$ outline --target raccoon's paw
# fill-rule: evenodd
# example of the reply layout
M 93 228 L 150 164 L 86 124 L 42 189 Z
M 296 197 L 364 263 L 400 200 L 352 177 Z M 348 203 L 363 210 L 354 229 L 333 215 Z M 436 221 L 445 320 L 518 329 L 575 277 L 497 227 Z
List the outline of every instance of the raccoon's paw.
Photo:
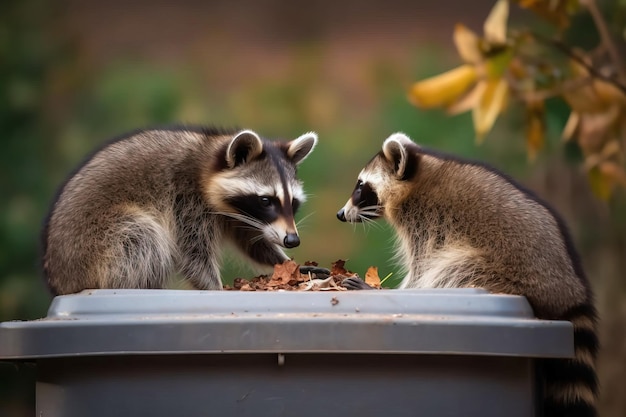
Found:
M 375 289 L 372 287 L 360 278 L 358 277 L 349 277 L 345 279 L 341 282 L 342 286 L 349 290 L 368 290 Z
M 306 275 L 310 273 L 316 275 L 317 278 L 327 278 L 331 273 L 330 269 L 309 265 L 305 265 L 307 266 L 300 266 L 299 270 L 301 274 L 305 274 Z

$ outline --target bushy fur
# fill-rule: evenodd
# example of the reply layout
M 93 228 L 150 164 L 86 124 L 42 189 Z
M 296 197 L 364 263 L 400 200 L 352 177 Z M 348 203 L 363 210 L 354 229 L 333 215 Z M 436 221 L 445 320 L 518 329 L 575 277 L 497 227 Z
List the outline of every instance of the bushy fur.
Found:
M 222 287 L 219 271 L 221 249 L 226 238 L 255 264 L 270 266 L 288 259 L 280 246 L 296 247 L 299 241 L 294 220 L 294 201 L 304 201 L 301 184 L 296 177 L 296 166 L 311 152 L 318 139 L 313 132 L 287 143 L 264 140 L 250 130 L 243 131 L 183 127 L 138 131 L 111 142 L 91 156 L 63 185 L 52 207 L 43 232 L 43 270 L 54 294 L 65 294 L 93 288 L 163 288 L 172 272 L 179 271 L 195 288 L 216 290 Z M 261 205 L 261 196 L 269 199 L 271 205 L 267 207 Z
M 545 359 L 542 364 L 545 381 L 544 416 L 594 416 L 598 388 L 595 370 L 598 342 L 596 334 L 596 315 L 591 291 L 566 227 L 552 209 L 503 174 L 487 166 L 421 148 L 400 132 L 389 137 L 384 143 L 382 149 L 363 169 L 352 197 L 338 214 L 340 219 L 352 222 L 384 217 L 394 228 L 398 237 L 397 258 L 407 273 L 399 288 L 482 287 L 492 292 L 526 296 L 538 318 L 570 321 L 574 324 L 575 355 L 573 359 Z

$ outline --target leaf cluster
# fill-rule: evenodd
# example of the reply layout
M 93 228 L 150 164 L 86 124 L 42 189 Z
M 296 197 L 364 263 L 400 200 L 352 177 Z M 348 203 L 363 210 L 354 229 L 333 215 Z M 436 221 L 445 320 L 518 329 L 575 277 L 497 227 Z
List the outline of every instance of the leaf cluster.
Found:
M 477 142 L 481 142 L 490 131 L 498 117 L 506 111 L 511 101 L 520 102 L 525 116 L 525 135 L 528 158 L 533 161 L 546 142 L 546 105 L 548 100 L 555 99 L 563 100 L 570 109 L 570 116 L 562 131 L 562 139 L 576 144 L 583 157 L 582 167 L 588 175 L 593 190 L 601 199 L 608 199 L 617 187 L 626 188 L 626 171 L 624 167 L 624 145 L 626 141 L 626 73 L 623 60 L 606 18 L 594 0 L 498 0 L 484 22 L 482 37 L 462 24 L 457 24 L 454 30 L 454 42 L 464 64 L 447 72 L 415 83 L 409 91 L 409 101 L 419 108 L 444 108 L 450 115 L 471 111 Z M 598 34 L 598 43 L 591 48 L 585 49 L 566 41 L 573 19 L 581 15 L 589 16 Z M 552 32 L 548 35 L 541 34 L 526 27 L 512 29 L 508 27 L 510 2 L 530 11 L 539 19 L 546 21 Z

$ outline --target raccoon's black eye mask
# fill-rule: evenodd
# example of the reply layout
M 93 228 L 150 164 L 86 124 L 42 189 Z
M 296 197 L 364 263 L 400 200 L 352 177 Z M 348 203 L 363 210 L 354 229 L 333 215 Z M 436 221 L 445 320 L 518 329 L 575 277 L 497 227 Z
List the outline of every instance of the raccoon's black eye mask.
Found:
M 284 210 L 288 210 L 288 207 L 282 207 L 279 199 L 274 196 L 260 195 L 245 195 L 234 197 L 229 199 L 229 203 L 241 213 L 245 214 L 266 223 L 271 223 L 277 219 Z M 291 203 L 291 211 L 295 214 L 299 207 L 301 202 L 297 199 L 293 199 Z
M 265 223 L 271 223 L 277 219 L 281 211 L 280 202 L 275 196 L 244 195 L 230 198 L 229 203 L 239 212 Z
M 376 193 L 369 183 L 365 183 L 361 180 L 358 180 L 352 195 L 352 201 L 355 206 L 362 207 L 367 207 L 374 206 L 378 205 L 378 197 Z

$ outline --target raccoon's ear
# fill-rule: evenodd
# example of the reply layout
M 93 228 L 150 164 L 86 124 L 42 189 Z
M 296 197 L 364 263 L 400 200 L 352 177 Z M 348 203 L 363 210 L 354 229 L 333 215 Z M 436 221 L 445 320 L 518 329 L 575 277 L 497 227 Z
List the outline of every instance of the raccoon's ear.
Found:
M 405 179 L 411 175 L 408 171 L 412 171 L 413 161 L 415 156 L 410 154 L 407 149 L 407 145 L 414 144 L 404 133 L 394 133 L 385 140 L 382 146 L 383 153 L 386 160 L 393 165 L 394 174 L 400 179 Z
M 227 148 L 226 155 L 226 163 L 230 169 L 247 162 L 260 155 L 263 150 L 263 143 L 257 134 L 250 130 L 243 130 L 235 135 L 231 140 Z
M 317 143 L 318 139 L 317 134 L 313 132 L 308 132 L 295 139 L 291 141 L 287 144 L 287 154 L 288 158 L 292 160 L 296 164 L 301 163 L 311 152 Z

